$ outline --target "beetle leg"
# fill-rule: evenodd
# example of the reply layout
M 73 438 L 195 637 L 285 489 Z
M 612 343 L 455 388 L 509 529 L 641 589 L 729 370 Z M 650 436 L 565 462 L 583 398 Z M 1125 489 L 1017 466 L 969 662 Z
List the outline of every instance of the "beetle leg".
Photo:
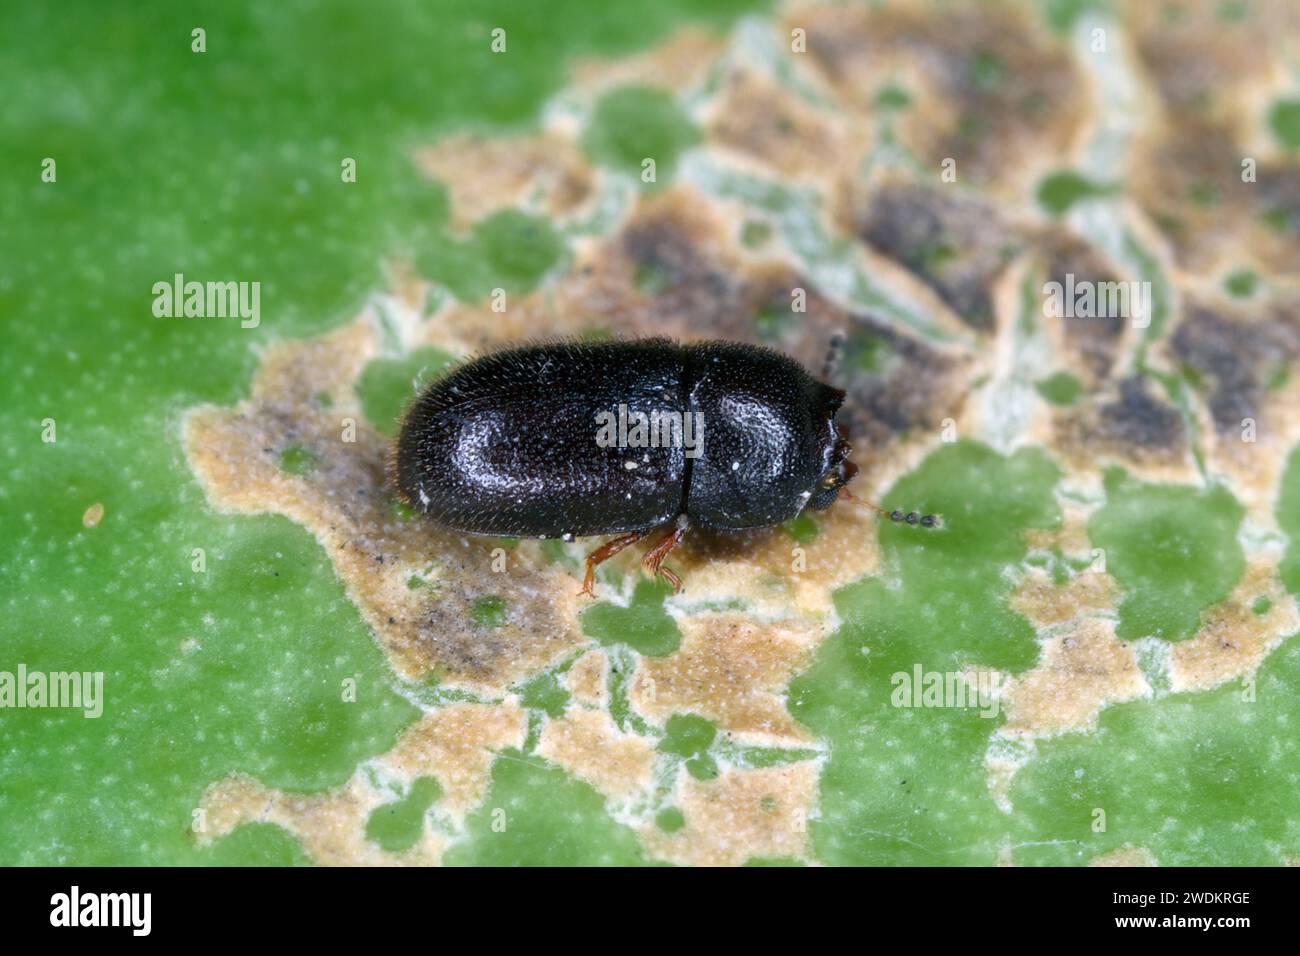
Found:
M 583 587 L 579 594 L 594 597 L 595 567 L 644 537 L 648 534 L 648 530 L 640 530 L 626 533 L 610 540 L 589 554 L 586 559 L 586 566 Z
M 656 577 L 662 575 L 672 586 L 675 594 L 681 591 L 682 580 L 672 569 L 664 567 L 662 563 L 668 554 L 684 537 L 689 526 L 683 515 L 678 521 L 674 528 L 647 551 L 643 559 L 644 566 Z

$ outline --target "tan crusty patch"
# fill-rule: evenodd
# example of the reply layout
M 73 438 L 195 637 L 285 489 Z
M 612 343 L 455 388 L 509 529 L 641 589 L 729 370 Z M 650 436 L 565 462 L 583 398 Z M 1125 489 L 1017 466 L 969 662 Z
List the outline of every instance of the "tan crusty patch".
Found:
M 1070 577 L 1062 584 L 1055 583 L 1044 568 L 1028 568 L 1010 600 L 1012 608 L 1032 621 L 1039 627 L 1052 627 L 1079 617 L 1115 612 L 1120 590 L 1112 577 L 1103 572 L 1086 569 Z
M 1076 502 L 1060 501 L 1062 516 L 1061 524 L 1048 528 L 1030 528 L 1025 531 L 1025 540 L 1029 548 L 1047 552 L 1058 547 L 1065 555 L 1072 556 L 1091 555 L 1091 543 L 1086 525 L 1092 511 Z
M 807 815 L 816 798 L 818 764 L 814 761 L 803 761 L 779 767 L 749 770 L 726 769 L 714 780 L 702 782 L 685 775 L 678 804 L 685 821 L 684 826 L 670 834 L 650 824 L 640 830 L 642 841 L 656 857 L 682 865 L 737 866 L 756 858 L 787 858 L 804 859 L 808 856 Z
M 1300 627 L 1300 615 L 1295 600 L 1280 584 L 1275 559 L 1261 558 L 1251 561 L 1231 596 L 1207 611 L 1196 634 L 1188 640 L 1173 645 L 1169 658 L 1170 691 L 1204 690 L 1252 674 L 1272 649 Z M 1254 612 L 1255 602 L 1262 598 L 1270 602 L 1263 614 Z
M 1093 867 L 1155 867 L 1159 865 L 1154 855 L 1151 851 L 1144 847 L 1126 844 L 1116 849 L 1096 856 L 1089 861 L 1088 866 Z
M 537 748 L 537 753 L 595 787 L 609 799 L 621 802 L 648 791 L 653 782 L 655 748 L 652 742 L 640 736 L 621 732 L 606 712 L 574 708 L 561 717 L 548 720 L 543 728 Z
M 580 640 L 574 621 L 574 590 L 570 576 L 561 571 L 517 563 L 508 574 L 490 574 L 492 542 L 439 530 L 426 521 L 399 519 L 386 475 L 387 441 L 365 421 L 352 386 L 364 363 L 377 353 L 378 332 L 367 315 L 322 337 L 271 346 L 254 378 L 251 396 L 231 409 L 205 405 L 189 412 L 183 425 L 184 446 L 191 467 L 214 505 L 230 512 L 284 514 L 314 534 L 398 672 L 415 680 L 435 673 L 452 682 L 499 694 L 512 682 L 558 659 Z M 501 595 L 507 597 L 507 620 L 497 629 L 474 623 L 471 612 L 476 600 Z M 305 475 L 281 468 L 281 456 L 299 448 L 316 463 Z
M 608 682 L 608 656 L 601 650 L 592 650 L 579 657 L 563 675 L 561 680 L 574 699 L 582 705 L 594 707 L 605 707 L 609 701 Z
M 867 124 L 848 121 L 844 112 L 820 111 L 776 82 L 751 70 L 738 67 L 727 72 L 721 91 L 710 110 L 707 131 L 711 141 L 784 181 L 807 180 L 820 185 L 829 193 L 838 179 L 852 176 L 871 142 Z
M 697 28 L 686 28 L 675 32 L 663 42 L 642 53 L 612 58 L 591 57 L 578 60 L 571 71 L 571 89 L 590 95 L 597 94 L 619 86 L 629 85 L 648 86 L 677 91 L 689 89 L 702 81 L 724 48 L 726 41 L 724 36 Z
M 450 704 L 429 714 L 404 731 L 394 748 L 377 759 L 378 764 L 409 780 L 424 776 L 436 776 L 443 791 L 438 804 L 460 821 L 481 802 L 487 791 L 495 750 L 523 747 L 526 730 L 526 714 L 516 703 L 505 703 L 496 705 Z
M 780 746 L 806 745 L 815 739 L 792 717 L 785 704 L 784 688 L 796 671 L 806 664 L 823 635 L 821 626 L 777 621 L 766 624 L 742 613 L 717 613 L 678 619 L 683 636 L 679 651 L 664 658 L 641 658 L 629 690 L 629 698 L 635 710 L 651 721 L 662 724 L 674 713 L 691 712 L 714 721 L 720 729 L 756 743 Z
M 82 519 L 82 523 L 85 528 L 91 529 L 99 525 L 105 514 L 105 507 L 102 502 L 96 502 L 88 507 L 83 514 Z
M 416 166 L 445 185 L 450 195 L 452 226 L 462 229 L 501 209 L 520 206 L 560 219 L 577 211 L 593 192 L 595 174 L 574 142 L 554 132 L 510 137 L 492 137 L 474 134 L 454 136 L 415 152 Z
M 426 828 L 414 846 L 401 853 L 390 853 L 365 838 L 365 825 L 370 813 L 386 801 L 384 796 L 356 776 L 342 787 L 322 794 L 296 794 L 268 788 L 246 775 L 234 775 L 208 788 L 201 806 L 206 814 L 205 831 L 198 833 L 199 845 L 204 846 L 245 823 L 268 823 L 282 827 L 296 838 L 304 851 L 316 864 L 327 866 L 365 866 L 432 865 L 438 862 L 446 845 L 446 839 Z
M 1140 670 L 1132 646 L 1116 639 L 1113 621 L 1097 618 L 1085 618 L 1066 625 L 1060 633 L 1043 641 L 1039 661 L 1031 670 L 1008 679 L 1002 689 L 1001 700 L 1008 719 L 999 732 L 1007 736 L 1043 737 L 1091 727 L 1104 706 L 1118 702 L 1135 699 L 1150 692 Z
M 830 622 L 834 613 L 833 591 L 878 570 L 880 561 L 876 516 L 862 506 L 842 500 L 823 513 L 814 513 L 819 533 L 809 541 L 799 541 L 782 527 L 735 535 L 695 533 L 683 549 L 674 552 L 670 563 L 688 579 L 688 586 L 678 603 L 684 609 L 721 604 L 745 594 L 751 615 L 817 624 Z
M 392 800 L 392 795 L 374 786 L 362 769 L 341 786 L 321 794 L 298 794 L 270 788 L 243 774 L 235 774 L 209 787 L 201 802 L 205 826 L 195 834 L 202 847 L 245 823 L 278 824 L 297 838 L 305 852 L 320 865 L 429 865 L 438 863 L 449 841 L 426 825 L 412 848 L 394 854 L 365 839 L 366 820 L 375 809 Z M 430 776 L 437 779 L 443 791 L 436 805 L 461 826 L 467 813 L 480 803 L 489 789 L 493 750 L 522 746 L 526 722 L 523 712 L 513 704 L 491 705 L 455 704 L 431 714 L 406 730 L 394 750 L 378 759 L 376 764 L 397 776 L 407 787 L 419 777 Z

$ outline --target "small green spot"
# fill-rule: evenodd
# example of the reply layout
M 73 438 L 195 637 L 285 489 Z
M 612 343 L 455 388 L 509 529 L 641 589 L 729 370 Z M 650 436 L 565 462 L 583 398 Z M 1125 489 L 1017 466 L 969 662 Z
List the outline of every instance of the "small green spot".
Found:
M 685 765 L 689 775 L 698 780 L 705 781 L 715 779 L 718 775 L 718 766 L 710 754 L 702 754 L 686 761 Z
M 816 538 L 819 532 L 818 521 L 805 511 L 795 518 L 785 522 L 782 526 L 798 544 L 807 544 Z
M 577 563 L 569 554 L 563 541 L 559 539 L 548 539 L 540 543 L 540 549 L 544 558 L 548 563 L 565 565 L 576 569 Z
M 417 513 L 412 508 L 399 498 L 392 498 L 389 502 L 388 507 L 389 513 L 395 518 L 400 521 L 410 521 L 417 517 Z
M 984 49 L 977 51 L 970 64 L 970 79 L 973 86 L 977 89 L 984 92 L 990 92 L 998 88 L 1003 82 L 1007 75 L 1007 66 L 999 54 L 991 50 Z
M 1271 391 L 1276 391 L 1282 388 L 1288 383 L 1290 375 L 1290 368 L 1288 362 L 1279 362 L 1266 383 L 1266 388 Z
M 570 695 L 560 682 L 558 672 L 548 671 L 537 675 L 526 682 L 519 689 L 520 701 L 524 707 L 542 710 L 550 717 L 557 718 L 563 714 L 570 699 Z
M 1272 602 L 1270 598 L 1266 596 L 1261 596 L 1256 598 L 1252 605 L 1252 610 L 1254 614 L 1262 616 L 1268 612 L 1272 606 Z
M 669 753 L 688 758 L 696 757 L 706 752 L 716 738 L 716 727 L 710 720 L 694 714 L 674 714 L 669 718 L 665 730 L 665 735 L 657 747 L 660 752 Z
M 516 210 L 507 209 L 495 213 L 475 226 L 475 236 L 497 281 L 506 289 L 519 290 L 531 289 L 561 258 L 565 249 L 564 240 L 546 219 Z
M 1044 12 L 1049 26 L 1058 33 L 1065 34 L 1070 32 L 1080 17 L 1086 12 L 1094 10 L 1104 10 L 1106 6 L 1105 0 L 1046 0 Z
M 1110 187 L 1100 185 L 1073 171 L 1065 170 L 1048 175 L 1040 182 L 1037 192 L 1038 201 L 1043 208 L 1052 215 L 1062 215 L 1075 203 L 1086 198 L 1106 195 L 1112 191 Z
M 1257 275 L 1250 269 L 1240 269 L 1230 274 L 1225 280 L 1225 287 L 1230 294 L 1243 298 L 1253 295 L 1257 287 Z
M 799 316 L 791 310 L 789 303 L 777 302 L 768 304 L 757 313 L 754 320 L 758 336 L 767 341 L 775 341 L 783 339 L 799 325 Z
M 1276 102 L 1269 114 L 1269 123 L 1278 141 L 1286 148 L 1291 150 L 1300 149 L 1300 99 L 1285 99 Z
M 1156 223 L 1162 232 L 1170 236 L 1180 236 L 1186 234 L 1186 225 L 1180 218 L 1166 214 L 1156 214 L 1154 218 Z
M 684 816 L 678 808 L 666 808 L 658 813 L 655 818 L 656 825 L 660 830 L 670 833 L 675 832 L 683 828 L 685 824 Z
M 1225 0 L 1219 6 L 1217 14 L 1220 19 L 1225 22 L 1242 22 L 1249 16 L 1249 7 L 1245 0 Z
M 499 596 L 492 595 L 478 598 L 472 603 L 470 615 L 473 622 L 480 627 L 488 629 L 497 629 L 504 625 L 507 619 L 507 602 Z
M 328 409 L 333 406 L 333 401 L 332 396 L 327 392 L 323 391 L 319 391 L 313 395 L 313 400 L 320 408 Z
M 416 590 L 425 587 L 428 583 L 425 579 L 417 575 L 411 575 L 407 580 L 407 587 L 411 590 Z
M 1061 371 L 1035 383 L 1036 390 L 1050 403 L 1061 406 L 1070 406 L 1079 398 L 1083 390 L 1082 384 L 1072 373 Z
M 911 105 L 911 98 L 905 89 L 895 85 L 891 85 L 883 88 L 878 92 L 875 101 L 876 108 L 883 110 L 901 110 Z
M 671 587 L 666 583 L 646 578 L 637 583 L 629 606 L 625 608 L 606 602 L 599 602 L 582 613 L 581 618 L 583 632 L 596 639 L 604 646 L 624 644 L 647 656 L 664 656 L 673 652 L 680 646 L 681 635 L 676 623 L 663 608 L 663 600 L 671 591 Z
M 367 420 L 383 435 L 396 435 L 398 419 L 407 404 L 426 386 L 433 381 L 454 362 L 453 356 L 436 349 L 423 347 L 404 359 L 377 358 L 367 363 L 357 380 L 355 390 Z
M 1261 214 L 1261 218 L 1266 225 L 1280 233 L 1286 233 L 1291 227 L 1291 218 L 1287 210 L 1282 207 L 1276 206 L 1270 208 Z
M 1022 99 L 1020 105 L 1020 111 L 1023 116 L 1032 120 L 1036 120 L 1048 113 L 1052 105 L 1052 99 L 1040 91 L 1034 91 Z
M 669 92 L 646 86 L 625 86 L 607 93 L 598 103 L 583 138 L 584 148 L 596 162 L 619 169 L 651 188 L 669 181 L 674 173 L 680 154 L 700 139 L 697 130 Z M 647 158 L 655 161 L 656 183 L 647 183 L 642 180 L 643 163 Z
M 917 248 L 912 258 L 921 273 L 932 276 L 936 275 L 946 263 L 956 257 L 956 251 L 952 245 L 940 239 L 935 239 L 926 242 Z
M 667 290 L 672 284 L 671 276 L 666 268 L 657 262 L 642 262 L 637 265 L 634 280 L 636 287 L 641 291 L 651 296 L 658 296 Z
M 875 335 L 851 336 L 845 350 L 847 368 L 870 374 L 879 373 L 888 360 L 895 354 L 895 350 L 887 339 Z
M 1050 573 L 1053 584 L 1059 587 L 1064 586 L 1068 581 L 1070 576 L 1068 570 L 1068 566 L 1063 560 L 1056 560 L 1051 563 L 1051 568 Z
M 303 476 L 313 472 L 319 464 L 320 459 L 314 452 L 300 445 L 295 444 L 284 448 L 280 458 L 280 468 L 287 473 Z
M 365 830 L 366 838 L 392 854 L 408 849 L 418 841 L 422 830 L 424 817 L 430 807 L 440 795 L 441 789 L 437 781 L 430 777 L 421 777 L 414 781 L 407 795 L 400 800 L 374 808 L 368 819 Z
M 1194 184 L 1191 188 L 1189 197 L 1194 204 L 1203 208 L 1209 208 L 1217 205 L 1220 198 L 1220 191 L 1218 185 L 1214 183 L 1201 181 Z
M 770 225 L 764 221 L 751 219 L 746 221 L 742 227 L 741 240 L 746 247 L 752 249 L 760 247 L 767 243 L 771 239 L 772 230 Z

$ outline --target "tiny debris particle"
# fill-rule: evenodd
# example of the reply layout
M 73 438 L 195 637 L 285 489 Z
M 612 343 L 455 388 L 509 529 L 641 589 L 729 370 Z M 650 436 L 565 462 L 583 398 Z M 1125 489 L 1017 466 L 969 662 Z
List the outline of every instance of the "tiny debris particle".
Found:
M 105 512 L 105 508 L 102 502 L 97 502 L 87 508 L 83 515 L 82 520 L 83 526 L 89 529 L 97 526 L 103 519 Z

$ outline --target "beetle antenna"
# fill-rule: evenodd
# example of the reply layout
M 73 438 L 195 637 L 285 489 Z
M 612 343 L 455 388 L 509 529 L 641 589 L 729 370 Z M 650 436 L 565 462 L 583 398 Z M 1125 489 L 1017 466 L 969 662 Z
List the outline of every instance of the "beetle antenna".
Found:
M 921 514 L 915 511 L 907 512 L 897 509 L 891 511 L 856 496 L 841 487 L 838 492 L 838 497 L 866 506 L 882 517 L 897 523 L 903 523 L 930 528 L 936 528 L 944 526 L 942 516 L 937 514 Z
M 836 330 L 831 336 L 823 368 L 822 377 L 823 381 L 830 382 L 837 373 L 842 359 L 847 339 L 843 330 Z

